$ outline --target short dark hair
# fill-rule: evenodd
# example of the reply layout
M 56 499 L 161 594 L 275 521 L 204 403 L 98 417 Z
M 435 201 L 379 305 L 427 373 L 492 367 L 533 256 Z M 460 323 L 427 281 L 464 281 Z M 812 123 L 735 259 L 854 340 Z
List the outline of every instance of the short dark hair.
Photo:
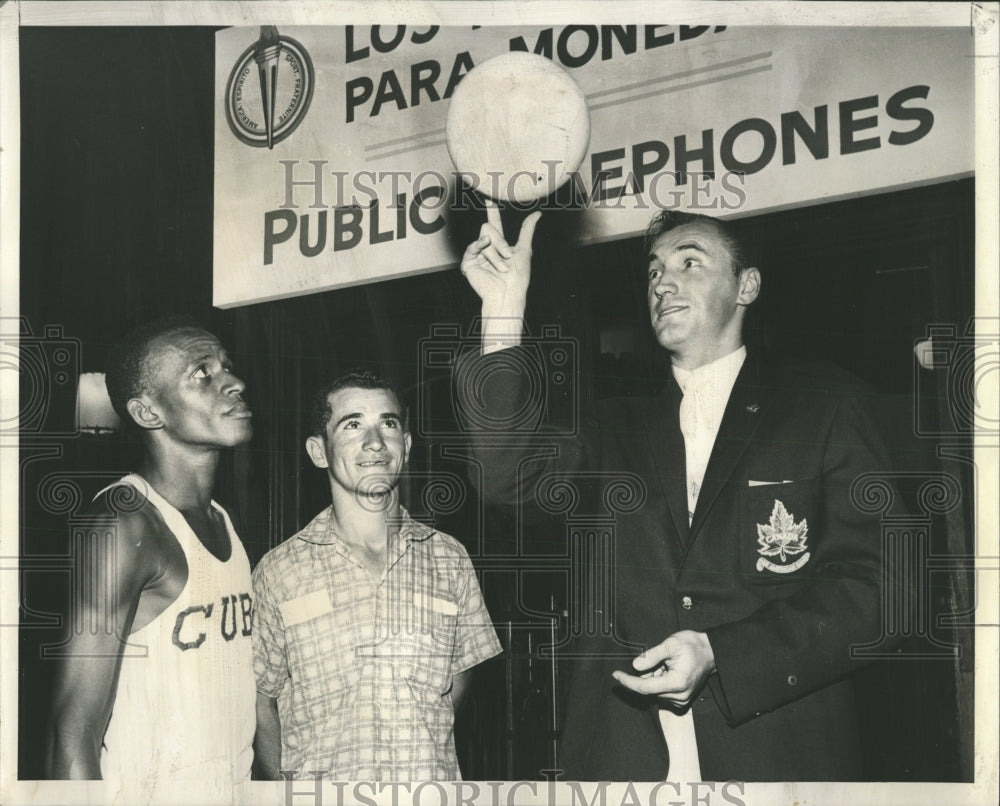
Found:
M 400 413 L 405 427 L 407 413 L 405 401 L 392 379 L 378 375 L 369 369 L 354 369 L 325 383 L 314 394 L 310 408 L 308 425 L 310 436 L 323 436 L 327 425 L 333 413 L 329 399 L 332 394 L 346 388 L 355 388 L 387 391 L 394 396 L 402 409 Z
M 723 238 L 732 261 L 734 274 L 738 276 L 746 269 L 753 265 L 749 258 L 747 245 L 732 226 L 723 221 L 707 215 L 669 209 L 664 209 L 653 218 L 648 226 L 644 236 L 644 247 L 647 253 L 661 235 L 683 225 L 698 222 L 710 222 Z
M 208 332 L 199 322 L 189 315 L 169 315 L 144 324 L 129 332 L 111 348 L 106 366 L 105 383 L 113 408 L 125 424 L 132 422 L 126 407 L 129 400 L 141 394 L 152 392 L 148 379 L 153 366 L 151 359 L 151 348 L 154 341 L 166 334 L 183 330 L 198 330 Z

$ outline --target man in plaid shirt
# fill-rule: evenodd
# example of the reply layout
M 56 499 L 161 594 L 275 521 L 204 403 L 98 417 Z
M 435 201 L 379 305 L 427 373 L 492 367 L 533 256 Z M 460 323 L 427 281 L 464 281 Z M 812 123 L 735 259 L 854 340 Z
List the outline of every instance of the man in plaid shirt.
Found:
M 257 730 L 255 752 L 259 776 L 276 780 L 280 771 L 319 772 L 339 780 L 460 780 L 453 734 L 454 712 L 467 688 L 472 667 L 501 651 L 468 554 L 458 541 L 412 520 L 399 504 L 397 484 L 412 444 L 398 397 L 388 383 L 368 373 L 352 373 L 327 384 L 315 397 L 306 447 L 313 464 L 326 470 L 333 502 L 303 530 L 267 553 L 255 570 L 254 664 L 257 681 Z

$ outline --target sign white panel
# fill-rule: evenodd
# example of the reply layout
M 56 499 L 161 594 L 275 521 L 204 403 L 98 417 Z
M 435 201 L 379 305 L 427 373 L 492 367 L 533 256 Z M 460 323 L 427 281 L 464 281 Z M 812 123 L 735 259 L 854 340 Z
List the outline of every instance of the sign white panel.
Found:
M 698 209 L 723 218 L 968 175 L 973 172 L 973 42 L 966 29 L 846 28 L 748 28 L 635 24 L 618 26 L 498 27 L 386 26 L 231 28 L 217 34 L 217 75 L 214 303 L 223 307 L 297 295 L 455 266 L 464 245 L 448 239 L 450 215 L 477 202 L 454 172 L 445 144 L 444 124 L 449 100 L 460 79 L 478 63 L 512 49 L 541 53 L 566 69 L 587 96 L 592 130 L 588 153 L 576 178 L 544 203 L 577 208 L 584 242 L 640 233 L 657 208 Z

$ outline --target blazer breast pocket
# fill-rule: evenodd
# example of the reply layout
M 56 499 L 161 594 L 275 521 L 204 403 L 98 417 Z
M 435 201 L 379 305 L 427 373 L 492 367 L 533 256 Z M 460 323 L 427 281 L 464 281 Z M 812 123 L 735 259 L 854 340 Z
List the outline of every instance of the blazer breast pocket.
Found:
M 755 585 L 780 585 L 799 582 L 810 575 L 813 550 L 817 534 L 820 505 L 820 488 L 817 479 L 808 480 L 750 481 L 742 492 L 740 529 L 742 573 L 746 582 Z

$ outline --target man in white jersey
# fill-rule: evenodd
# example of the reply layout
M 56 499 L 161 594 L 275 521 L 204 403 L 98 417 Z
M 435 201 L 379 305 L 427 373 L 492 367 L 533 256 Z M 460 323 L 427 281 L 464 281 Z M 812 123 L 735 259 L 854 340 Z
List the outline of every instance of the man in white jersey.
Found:
M 234 785 L 250 778 L 255 697 L 252 667 L 252 592 L 248 558 L 226 512 L 211 499 L 220 451 L 245 443 L 252 437 L 251 412 L 243 398 L 244 387 L 219 340 L 187 318 L 171 318 L 136 329 L 113 352 L 106 375 L 109 397 L 123 421 L 138 428 L 144 450 L 139 470 L 101 492 L 94 501 L 94 512 L 112 516 L 114 525 L 107 540 L 96 534 L 75 560 L 83 570 L 72 598 L 70 618 L 98 625 L 97 629 L 73 631 L 56 677 L 48 762 L 52 779 L 103 779 L 113 781 L 126 798 L 142 801 L 161 799 L 182 781 L 196 781 L 205 801 L 231 799 Z
M 654 217 L 646 236 L 647 305 L 655 337 L 670 359 L 672 372 L 658 397 L 603 400 L 580 416 L 578 433 L 562 440 L 524 423 L 523 411 L 537 408 L 536 390 L 522 368 L 534 365 L 530 354 L 518 358 L 531 266 L 531 242 L 538 214 L 527 217 L 513 246 L 504 239 L 498 210 L 491 206 L 479 238 L 464 253 L 461 269 L 482 300 L 482 357 L 459 363 L 463 400 L 483 400 L 481 416 L 467 425 L 480 463 L 484 498 L 508 504 L 528 504 L 542 478 L 624 473 L 643 490 L 641 502 L 615 519 L 615 541 L 579 579 L 614 580 L 605 601 L 591 587 L 570 591 L 582 623 L 569 625 L 576 631 L 562 724 L 559 765 L 570 780 L 769 781 L 858 780 L 861 774 L 859 733 L 851 674 L 861 666 L 850 649 L 880 637 L 882 592 L 881 526 L 875 516 L 859 507 L 855 484 L 889 467 L 861 385 L 833 366 L 817 370 L 770 367 L 743 344 L 743 322 L 761 287 L 761 276 L 730 225 L 706 216 L 667 210 Z M 522 434 L 491 436 L 498 423 Z

